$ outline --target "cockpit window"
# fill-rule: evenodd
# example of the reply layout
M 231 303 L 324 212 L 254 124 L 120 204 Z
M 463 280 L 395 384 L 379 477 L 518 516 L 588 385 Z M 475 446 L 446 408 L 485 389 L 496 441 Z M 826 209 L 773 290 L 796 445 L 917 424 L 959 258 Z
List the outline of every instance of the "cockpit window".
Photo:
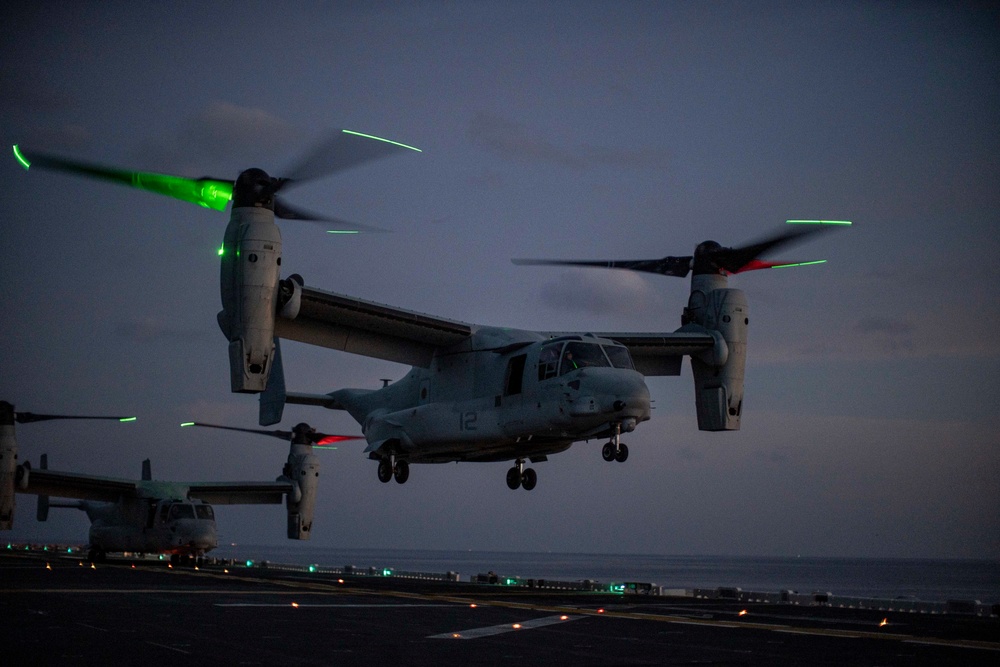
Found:
M 627 348 L 623 346 L 615 346 L 607 345 L 602 347 L 615 368 L 628 369 L 635 369 Z
M 193 505 L 181 503 L 175 503 L 170 508 L 169 518 L 173 520 L 176 519 L 191 519 L 195 518 Z
M 214 513 L 211 505 L 199 504 L 194 506 L 195 512 L 198 519 L 207 519 L 211 520 L 214 519 Z
M 538 380 L 540 381 L 554 377 L 558 375 L 558 363 L 562 346 L 562 342 L 545 345 L 539 353 L 538 370 Z
M 587 367 L 608 367 L 610 364 L 600 345 L 592 343 L 574 342 L 568 342 L 564 348 L 560 368 L 560 376 L 577 369 Z

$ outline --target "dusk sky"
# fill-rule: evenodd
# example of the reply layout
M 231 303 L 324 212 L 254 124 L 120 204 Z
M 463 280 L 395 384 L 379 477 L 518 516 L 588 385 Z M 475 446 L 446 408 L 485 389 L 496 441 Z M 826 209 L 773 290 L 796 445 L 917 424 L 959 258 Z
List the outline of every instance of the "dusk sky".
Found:
M 855 223 L 773 256 L 827 264 L 738 275 L 729 281 L 748 295 L 750 324 L 742 431 L 698 432 L 690 365 L 677 378 L 649 378 L 654 416 L 625 438 L 631 453 L 626 464 L 605 464 L 595 440 L 534 465 L 540 481 L 531 493 L 505 487 L 506 463 L 413 465 L 406 485 L 381 484 L 360 443 L 324 453 L 312 546 L 788 556 L 954 557 L 1000 559 L 1000 351 L 1000 235 L 1000 7 L 997 3 L 877 2 L 33 2 L 7 10 L 0 26 L 0 128 L 8 158 L 0 160 L 0 396 L 21 411 L 138 415 L 137 423 L 55 422 L 17 426 L 21 461 L 47 453 L 53 469 L 137 479 L 147 457 L 158 480 L 271 480 L 280 473 L 288 447 L 271 438 L 178 427 L 187 420 L 256 427 L 257 398 L 229 393 L 227 343 L 215 320 L 220 307 L 217 254 L 229 214 L 89 179 L 19 167 L 9 148 L 14 144 L 108 165 L 186 175 L 231 178 L 252 165 L 278 175 L 318 140 L 340 127 L 391 138 L 421 148 L 289 191 L 288 202 L 391 231 L 338 237 L 311 223 L 282 222 L 284 274 L 300 273 L 307 285 L 460 321 L 551 331 L 674 331 L 688 296 L 688 280 L 608 270 L 513 266 L 510 258 L 633 259 L 690 254 L 701 240 L 739 246 L 781 229 L 788 218 L 848 219 Z M 311 392 L 378 385 L 406 374 L 404 366 L 285 341 L 283 353 L 288 390 Z M 217 507 L 221 543 L 286 544 L 283 506 Z M 86 540 L 88 522 L 81 512 L 53 511 L 47 524 L 35 522 L 35 497 L 20 495 L 12 540 Z M 281 429 L 305 420 L 323 432 L 361 434 L 347 413 L 289 405 Z

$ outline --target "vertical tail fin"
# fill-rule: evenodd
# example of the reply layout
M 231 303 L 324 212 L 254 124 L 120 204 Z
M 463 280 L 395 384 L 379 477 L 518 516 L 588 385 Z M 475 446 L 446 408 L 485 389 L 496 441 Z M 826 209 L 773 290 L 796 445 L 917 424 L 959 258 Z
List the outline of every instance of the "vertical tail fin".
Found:
M 144 481 L 152 481 L 151 468 L 151 459 L 145 459 L 142 463 L 142 474 L 141 479 Z

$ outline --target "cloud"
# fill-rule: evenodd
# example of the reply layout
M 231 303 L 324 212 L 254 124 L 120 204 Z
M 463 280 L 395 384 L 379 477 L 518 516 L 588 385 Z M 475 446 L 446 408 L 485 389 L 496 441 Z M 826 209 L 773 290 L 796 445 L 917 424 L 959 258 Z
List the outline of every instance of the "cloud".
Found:
M 643 277 L 631 271 L 611 270 L 571 270 L 563 273 L 553 281 L 545 283 L 541 289 L 541 298 L 545 306 L 556 310 L 575 311 L 598 314 L 614 314 L 621 315 L 642 313 L 648 310 L 649 304 L 661 298 L 649 286 Z
M 227 163 L 248 166 L 256 160 L 284 153 L 298 134 L 290 125 L 276 116 L 262 109 L 242 107 L 223 102 L 213 102 L 200 112 L 186 121 L 177 135 L 163 138 L 143 144 L 133 157 L 155 166 L 159 170 L 168 170 L 196 176 L 206 175 L 199 171 L 206 164 Z
M 491 113 L 481 111 L 475 113 L 470 123 L 467 135 L 473 146 L 511 160 L 553 164 L 580 170 L 603 166 L 609 166 L 633 169 L 666 169 L 669 165 L 669 157 L 665 151 L 656 149 L 627 150 L 583 144 L 570 148 L 561 147 L 544 137 L 536 134 L 524 126 Z

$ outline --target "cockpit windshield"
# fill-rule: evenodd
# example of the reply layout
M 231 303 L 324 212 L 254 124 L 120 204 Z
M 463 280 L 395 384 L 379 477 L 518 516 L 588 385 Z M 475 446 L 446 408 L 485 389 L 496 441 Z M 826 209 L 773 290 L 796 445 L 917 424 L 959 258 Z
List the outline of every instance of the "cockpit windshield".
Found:
M 568 373 L 583 367 L 610 367 L 634 370 L 634 366 L 627 348 L 619 345 L 593 343 L 574 340 L 565 343 L 561 340 L 544 345 L 539 353 L 538 364 L 538 380 L 540 381 Z
M 213 509 L 210 505 L 202 504 L 193 505 L 198 519 L 203 519 L 214 520 L 214 514 Z
M 600 345 L 594 343 L 574 342 L 568 342 L 564 348 L 560 365 L 560 376 L 583 367 L 608 367 L 610 364 Z
M 178 519 L 195 519 L 194 507 L 192 505 L 184 503 L 176 503 L 170 506 L 169 519 L 173 520 Z
M 615 368 L 634 370 L 634 366 L 627 348 L 619 345 L 604 345 L 603 348 L 612 364 Z

